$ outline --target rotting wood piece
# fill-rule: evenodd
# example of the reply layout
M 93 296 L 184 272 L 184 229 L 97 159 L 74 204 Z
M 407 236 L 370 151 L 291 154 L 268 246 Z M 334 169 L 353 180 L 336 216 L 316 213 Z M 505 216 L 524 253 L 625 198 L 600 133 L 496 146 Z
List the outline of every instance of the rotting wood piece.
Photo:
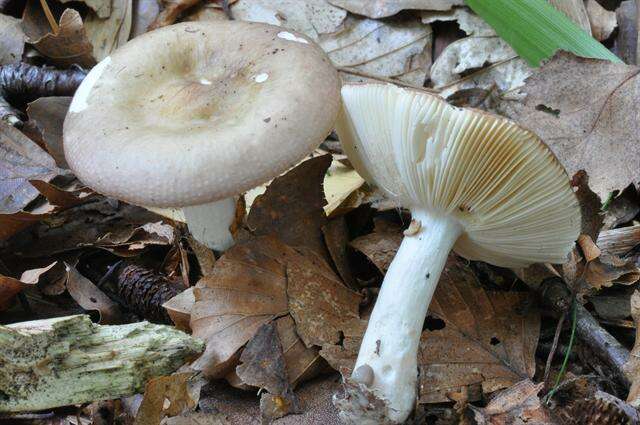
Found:
M 24 412 L 107 399 L 111 399 L 142 392 L 148 379 L 170 374 L 205 349 L 202 342 L 172 327 L 144 322 L 113 326 L 94 325 L 86 314 L 51 319 L 18 323 L 7 326 L 0 326 L 0 412 Z

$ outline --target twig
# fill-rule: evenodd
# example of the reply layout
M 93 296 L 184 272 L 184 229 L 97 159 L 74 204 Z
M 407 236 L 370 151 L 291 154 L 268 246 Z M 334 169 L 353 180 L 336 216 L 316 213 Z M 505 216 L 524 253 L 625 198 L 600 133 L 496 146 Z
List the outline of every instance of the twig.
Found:
M 9 103 L 6 99 L 20 97 L 20 102 L 29 102 L 40 97 L 53 96 L 72 96 L 88 72 L 80 68 L 76 67 L 65 70 L 58 70 L 48 67 L 40 67 L 22 63 L 0 66 L 0 118 L 14 125 L 20 124 L 22 114 Z
M 624 366 L 629 357 L 629 351 L 623 346 L 596 321 L 589 311 L 584 308 L 581 304 L 576 303 L 576 336 L 603 362 L 611 369 L 619 382 L 628 388 L 630 384 L 629 380 L 624 372 Z M 542 286 L 542 296 L 546 306 L 559 313 L 565 312 L 571 304 L 571 297 L 569 291 L 562 280 L 554 278 L 546 281 Z
M 46 0 L 40 0 L 40 3 L 44 13 L 48 22 L 51 27 L 53 33 L 56 34 L 58 33 L 59 29 L 58 25 L 48 4 Z
M 337 69 L 341 72 L 359 77 L 371 79 L 393 84 L 403 87 L 409 88 L 433 94 L 438 94 L 440 91 L 433 89 L 415 85 L 398 80 L 366 73 L 347 67 L 338 67 Z
M 562 329 L 566 316 L 566 312 L 559 318 L 556 328 L 553 342 L 546 362 L 544 376 L 543 380 L 545 388 L 548 388 L 548 382 L 551 366 L 555 353 L 557 349 Z
M 565 374 L 568 361 L 574 343 L 577 324 L 577 319 L 576 315 L 577 309 L 577 302 L 574 296 L 573 302 L 572 315 L 572 326 L 570 338 L 568 346 L 566 350 L 562 365 L 560 370 L 558 374 L 553 388 L 545 397 L 545 402 L 549 403 L 548 402 L 558 390 L 560 386 L 562 379 Z

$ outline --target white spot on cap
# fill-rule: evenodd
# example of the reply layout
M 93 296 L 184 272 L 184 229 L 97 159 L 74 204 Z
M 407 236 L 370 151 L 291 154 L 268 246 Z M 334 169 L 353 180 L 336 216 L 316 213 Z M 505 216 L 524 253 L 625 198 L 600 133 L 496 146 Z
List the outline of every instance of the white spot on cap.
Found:
M 282 31 L 277 34 L 278 37 L 289 41 L 293 41 L 305 44 L 309 44 L 307 40 L 301 37 L 297 37 L 297 36 L 289 32 L 285 31 Z
M 88 99 L 91 91 L 112 59 L 108 56 L 96 65 L 91 70 L 84 79 L 76 91 L 69 108 L 69 112 L 78 113 L 82 111 L 88 107 Z
M 205 85 L 210 85 L 213 83 L 210 80 L 203 78 L 200 80 L 200 84 Z
M 269 78 L 269 75 L 266 73 L 263 73 L 259 74 L 254 77 L 254 81 L 258 83 L 261 83 L 265 81 Z

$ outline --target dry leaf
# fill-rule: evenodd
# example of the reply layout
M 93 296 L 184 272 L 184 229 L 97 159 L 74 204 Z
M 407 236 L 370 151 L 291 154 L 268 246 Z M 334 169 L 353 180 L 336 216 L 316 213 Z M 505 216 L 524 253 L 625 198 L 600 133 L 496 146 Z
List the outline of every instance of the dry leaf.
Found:
M 297 325 L 297 333 L 307 346 L 326 346 L 339 344 L 345 321 L 359 319 L 359 307 L 361 296 L 347 288 L 321 258 L 309 255 L 300 257 L 294 261 L 289 261 L 286 266 L 287 284 L 287 292 L 290 312 Z
M 307 348 L 296 332 L 296 325 L 290 314 L 276 319 L 275 323 L 277 330 L 279 339 L 281 343 L 286 367 L 286 373 L 292 388 L 295 388 L 299 383 L 304 382 L 318 375 L 322 370 L 326 368 L 325 364 L 320 357 L 316 348 Z
M 38 197 L 39 192 L 29 181 L 38 180 L 47 182 L 65 172 L 56 166 L 55 160 L 18 130 L 6 123 L 0 122 L 0 214 L 12 214 L 21 210 Z
M 78 0 L 83 3 L 90 8 L 96 13 L 98 17 L 102 18 L 106 18 L 110 16 L 112 9 L 110 0 Z M 63 3 L 71 2 L 76 0 L 59 0 Z
M 332 4 L 344 8 L 353 13 L 375 19 L 387 17 L 394 15 L 403 10 L 409 9 L 428 10 L 448 10 L 456 6 L 464 6 L 464 0 L 328 0 Z
M 232 246 L 218 261 L 212 275 L 202 278 L 194 288 L 195 302 L 191 314 L 190 326 L 194 336 L 201 338 L 207 343 L 206 351 L 192 366 L 197 370 L 202 370 L 206 375 L 214 377 L 224 376 L 237 359 L 234 357 L 238 351 L 255 333 L 260 326 L 288 312 L 286 292 L 286 281 L 284 261 L 290 249 L 274 238 L 262 237 Z
M 134 425 L 160 425 L 162 419 L 166 416 L 170 417 L 184 414 L 195 409 L 199 400 L 200 390 L 202 383 L 194 379 L 194 373 L 177 373 L 172 375 L 160 377 L 152 379 L 146 384 L 144 398 L 137 413 Z
M 332 161 L 331 155 L 323 155 L 305 161 L 282 176 L 275 179 L 268 187 L 266 192 L 255 199 L 247 219 L 247 225 L 254 235 L 258 236 L 267 235 L 275 235 L 286 244 L 293 247 L 306 246 L 328 259 L 329 255 L 325 247 L 321 227 L 328 222 L 323 208 L 326 203 L 324 196 L 322 185 L 325 173 Z
M 0 312 L 5 310 L 10 307 L 15 296 L 19 293 L 27 286 L 37 284 L 39 280 L 40 276 L 44 274 L 55 266 L 58 262 L 53 262 L 53 263 L 45 267 L 34 269 L 24 271 L 19 279 L 0 275 Z
M 151 25 L 157 18 L 160 12 L 160 6 L 157 0 L 133 0 L 132 5 L 132 21 L 130 38 L 134 38 L 148 31 Z
M 434 88 L 441 90 L 441 95 L 447 97 L 456 92 L 464 89 L 477 88 L 489 89 L 494 84 L 500 92 L 512 90 L 523 85 L 525 80 L 530 74 L 530 69 L 525 63 L 502 38 L 495 36 L 473 36 L 458 40 L 447 46 L 433 64 L 430 75 Z M 463 75 L 468 74 L 470 70 L 475 70 L 483 68 L 465 77 Z
M 592 35 L 590 23 L 586 8 L 585 7 L 584 0 L 549 0 L 554 7 L 564 13 L 565 15 L 582 29 L 590 35 Z
M 99 324 L 113 324 L 121 322 L 120 318 L 121 314 L 118 305 L 113 301 L 88 279 L 81 275 L 73 266 L 66 264 L 67 277 L 66 286 L 69 293 L 72 297 L 84 310 L 91 311 L 97 311 L 100 316 Z
M 425 80 L 427 69 L 431 62 L 431 50 L 433 34 L 430 26 L 421 24 L 418 20 L 411 18 L 400 20 L 380 21 L 352 16 L 348 16 L 340 31 L 322 36 L 319 41 L 320 46 L 326 51 L 332 62 L 344 72 L 343 78 L 352 81 L 366 81 L 368 76 L 397 79 L 410 84 L 422 86 Z
M 618 227 L 631 221 L 640 213 L 640 196 L 635 186 L 632 184 L 627 187 L 618 195 L 610 201 L 608 206 L 605 212 L 603 229 L 610 229 Z
M 20 211 L 9 214 L 0 214 L 0 240 L 5 240 L 17 233 L 42 220 L 51 217 L 56 208 L 48 204 L 44 208 L 37 212 L 31 211 L 32 212 Z
M 469 408 L 472 412 L 477 425 L 553 425 L 557 424 L 545 405 L 543 404 L 537 395 L 542 388 L 543 384 L 535 384 L 528 379 L 520 382 L 501 392 L 494 398 L 489 403 L 485 408 L 477 408 L 469 405 Z
M 640 224 L 637 225 L 602 231 L 598 237 L 597 244 L 600 249 L 607 254 L 621 256 L 628 254 L 636 247 L 640 244 Z
M 299 0 L 239 0 L 231 6 L 231 12 L 235 19 L 246 21 L 261 22 L 286 27 L 306 35 L 314 40 L 318 40 L 319 36 L 337 31 L 346 17 L 345 11 L 330 4 L 325 0 L 307 0 L 303 2 Z
M 200 0 L 172 0 L 170 1 L 165 1 L 165 7 L 148 27 L 149 30 L 151 30 L 174 24 L 183 12 L 191 8 L 200 3 Z
M 636 326 L 636 333 L 635 342 L 630 354 L 629 359 L 625 365 L 624 368 L 625 373 L 631 382 L 631 387 L 627 398 L 627 402 L 637 409 L 640 408 L 640 291 L 636 290 L 631 297 L 631 315 Z
M 325 195 L 327 202 L 324 208 L 325 214 L 329 217 L 344 213 L 350 209 L 348 203 L 353 194 L 362 188 L 366 181 L 351 167 L 340 162 L 334 154 L 333 160 L 324 178 L 323 185 Z
M 403 238 L 402 230 L 399 226 L 386 224 L 381 221 L 374 221 L 375 227 L 374 232 L 368 234 L 357 238 L 350 242 L 350 246 L 364 254 L 376 267 L 383 275 L 389 267 L 400 245 Z
M 241 364 L 236 367 L 236 373 L 244 383 L 269 391 L 262 394 L 260 404 L 262 417 L 267 421 L 271 421 L 291 413 L 296 413 L 300 411 L 299 403 L 289 384 L 289 379 L 286 372 L 285 360 L 283 354 L 283 348 L 278 338 L 276 326 L 272 323 L 262 325 L 247 344 L 240 357 Z
M 87 36 L 93 46 L 93 55 L 99 61 L 106 57 L 119 47 L 125 44 L 129 39 L 131 33 L 133 9 L 132 6 L 132 0 L 113 0 L 111 13 L 108 18 L 103 19 L 92 13 L 87 14 L 85 25 Z
M 469 36 L 495 36 L 497 35 L 491 26 L 490 26 L 480 17 L 465 7 L 457 7 L 447 11 L 425 11 L 421 12 L 421 19 L 423 23 L 430 24 L 437 21 L 454 21 L 458 23 L 459 28 Z
M 188 332 L 191 330 L 190 327 L 191 312 L 195 302 L 194 287 L 190 287 L 164 303 L 163 306 L 166 309 L 169 316 L 178 329 Z
M 584 170 L 580 170 L 572 177 L 571 184 L 575 189 L 575 194 L 578 199 L 581 211 L 581 234 L 590 236 L 592 240 L 597 240 L 601 228 L 603 224 L 603 217 L 601 212 L 602 206 L 600 197 L 589 188 L 589 178 L 587 174 Z
M 586 0 L 586 10 L 589 18 L 591 31 L 594 38 L 600 41 L 603 41 L 609 38 L 617 26 L 617 21 L 616 12 L 607 10 L 599 4 L 597 0 Z
M 468 267 L 452 254 L 439 281 L 426 321 L 426 328 L 422 335 L 419 354 L 419 399 L 421 403 L 449 402 L 449 393 L 455 393 L 467 386 L 470 400 L 475 400 L 483 394 L 507 387 L 523 379 L 532 377 L 535 372 L 535 353 L 540 330 L 539 312 L 531 307 L 526 311 L 520 311 L 529 299 L 528 293 L 514 292 L 489 292 L 477 286 L 475 277 Z
M 64 155 L 62 133 L 62 128 L 65 117 L 72 98 L 70 97 L 42 97 L 28 104 L 27 111 L 30 120 L 34 121 L 42 136 L 46 148 L 48 152 L 55 160 L 58 166 L 64 168 L 69 168 Z
M 593 261 L 587 263 L 584 279 L 589 286 L 597 290 L 602 289 L 602 287 L 609 287 L 615 284 L 630 285 L 640 280 L 640 269 L 635 265 L 633 261 L 623 260 L 616 256 L 603 254 Z
M 56 65 L 65 67 L 76 64 L 85 68 L 91 68 L 96 62 L 93 55 L 94 50 L 86 31 L 79 13 L 72 9 L 65 9 L 60 18 L 58 31 L 54 33 L 48 32 L 49 27 L 39 4 L 35 1 L 29 1 L 24 11 L 23 26 L 29 42 L 42 54 L 47 57 Z
M 342 216 L 331 220 L 324 226 L 322 227 L 325 243 L 330 254 L 336 269 L 345 284 L 349 287 L 355 290 L 359 289 L 354 279 L 347 256 L 347 246 L 349 242 L 349 236 L 346 219 Z
M 0 45 L 0 66 L 17 62 L 21 60 L 26 37 L 22 29 L 20 20 L 8 15 L 0 14 L 0 39 L 2 42 Z
M 578 58 L 567 53 L 559 53 L 541 68 L 536 70 L 523 89 L 526 98 L 523 104 L 505 103 L 503 109 L 507 115 L 537 134 L 544 140 L 571 175 L 581 169 L 588 172 L 591 189 L 604 199 L 611 190 L 623 188 L 638 180 L 637 165 L 640 161 L 640 110 L 636 107 L 637 100 L 634 93 L 640 89 L 639 71 L 636 67 L 591 59 Z
M 638 23 L 637 19 L 638 13 L 637 3 L 633 0 L 626 0 L 621 2 L 616 10 L 616 16 L 618 24 L 618 32 L 613 45 L 612 51 L 627 64 L 638 64 Z

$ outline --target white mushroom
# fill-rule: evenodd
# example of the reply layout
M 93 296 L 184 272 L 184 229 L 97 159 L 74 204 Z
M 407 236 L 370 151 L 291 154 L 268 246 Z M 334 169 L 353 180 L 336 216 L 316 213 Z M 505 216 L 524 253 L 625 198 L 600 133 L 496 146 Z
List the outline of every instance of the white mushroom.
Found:
M 235 216 L 235 196 L 280 174 L 310 153 L 331 131 L 340 107 L 340 81 L 336 71 L 323 51 L 303 35 L 286 32 L 290 36 L 282 37 L 282 28 L 264 24 L 233 21 L 221 22 L 189 22 L 162 28 L 137 37 L 95 66 L 76 92 L 64 124 L 64 148 L 67 161 L 80 180 L 97 191 L 134 204 L 155 207 L 183 207 L 190 230 L 198 240 L 221 252 L 234 243 L 229 228 Z
M 362 383 L 363 370 L 372 372 L 367 390 L 386 403 L 385 419 L 395 424 L 403 422 L 412 410 L 416 399 L 417 351 L 425 316 L 445 262 L 451 249 L 467 259 L 484 261 L 501 267 L 520 267 L 536 262 L 563 263 L 580 231 L 580 209 L 564 169 L 551 152 L 535 135 L 506 119 L 476 110 L 455 108 L 436 96 L 391 85 L 345 85 L 342 89 L 343 109 L 338 121 L 337 131 L 344 149 L 355 168 L 368 181 L 377 185 L 400 205 L 411 210 L 413 221 L 385 277 L 367 328 L 354 369 L 354 381 Z M 342 419 L 354 423 L 367 423 L 355 402 L 341 412 Z

